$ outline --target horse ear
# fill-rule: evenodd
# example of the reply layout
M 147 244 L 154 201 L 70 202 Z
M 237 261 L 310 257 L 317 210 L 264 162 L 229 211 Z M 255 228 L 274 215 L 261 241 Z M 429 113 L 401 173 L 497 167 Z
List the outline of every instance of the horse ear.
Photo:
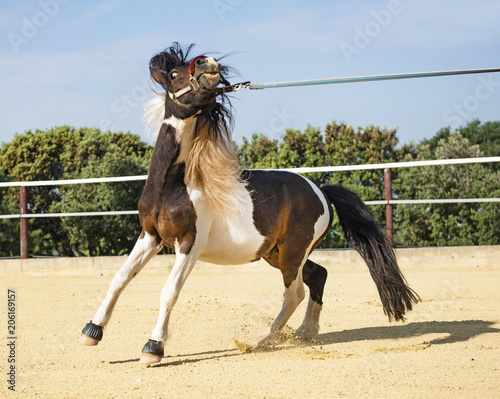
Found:
M 166 83 L 166 82 L 163 76 L 157 69 L 150 66 L 150 72 L 152 77 L 158 84 L 163 85 Z

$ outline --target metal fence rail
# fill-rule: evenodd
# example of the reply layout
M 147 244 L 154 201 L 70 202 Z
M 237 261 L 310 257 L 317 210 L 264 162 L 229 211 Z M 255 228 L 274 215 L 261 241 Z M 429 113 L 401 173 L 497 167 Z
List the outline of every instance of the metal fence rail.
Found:
M 500 156 L 498 157 L 489 157 L 467 158 L 456 159 L 434 160 L 415 161 L 373 164 L 337 166 L 313 167 L 285 168 L 279 170 L 289 171 L 299 173 L 314 173 L 361 170 L 396 168 L 425 166 L 448 165 L 500 162 Z M 146 180 L 148 175 L 140 175 L 138 176 L 106 177 L 98 178 L 60 180 L 36 181 L 14 182 L 0 182 L 0 187 L 41 186 L 55 186 L 77 184 L 99 183 L 112 182 L 135 181 Z
M 391 169 L 396 168 L 430 166 L 500 162 L 500 157 L 481 157 L 475 158 L 436 160 L 417 161 L 390 163 L 355 165 L 295 168 L 285 168 L 281 170 L 303 174 L 378 169 L 384 169 L 385 200 L 365 201 L 366 205 L 386 205 L 386 234 L 392 242 L 393 206 L 399 204 L 465 203 L 485 203 L 500 202 L 500 198 L 440 199 L 392 199 Z M 27 218 L 72 217 L 106 216 L 115 215 L 127 215 L 138 214 L 138 210 L 121 211 L 76 212 L 58 213 L 46 213 L 38 214 L 28 213 L 26 187 L 55 186 L 77 184 L 104 183 L 146 180 L 147 174 L 137 176 L 110 177 L 98 178 L 39 181 L 13 182 L 0 182 L 0 187 L 20 187 L 20 214 L 0 215 L 0 219 L 21 219 L 20 231 L 21 243 L 21 258 L 28 258 L 28 231 Z

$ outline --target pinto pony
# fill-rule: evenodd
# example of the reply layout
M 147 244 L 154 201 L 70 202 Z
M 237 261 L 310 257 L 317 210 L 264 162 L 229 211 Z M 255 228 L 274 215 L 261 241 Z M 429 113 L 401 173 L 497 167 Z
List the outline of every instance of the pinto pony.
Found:
M 240 170 L 233 149 L 230 133 L 231 115 L 227 108 L 228 100 L 220 84 L 229 85 L 226 79 L 228 68 L 220 65 L 216 59 L 203 56 L 188 60 L 193 44 L 185 49 L 175 43 L 171 47 L 153 57 L 150 62 L 151 77 L 166 91 L 156 103 L 161 111 L 156 113 L 154 105 L 150 110 L 151 121 L 158 117 L 158 135 L 147 178 L 138 206 L 142 231 L 129 257 L 113 278 L 107 295 L 91 321 L 84 328 L 78 341 L 85 345 L 98 345 L 119 296 L 130 281 L 163 246 L 174 248 L 176 255 L 175 262 L 161 294 L 159 317 L 150 339 L 143 348 L 140 362 L 148 364 L 160 362 L 163 357 L 170 315 L 186 280 L 198 259 L 218 264 L 241 264 L 262 259 L 281 271 L 285 288 L 282 309 L 263 336 L 257 340 L 253 349 L 269 347 L 305 296 L 304 283 L 309 287 L 309 300 L 304 320 L 296 332 L 298 338 L 311 339 L 318 335 L 323 292 L 327 276 L 326 269 L 307 258 L 330 230 L 335 208 L 346 237 L 363 258 L 378 289 L 384 310 L 390 320 L 404 320 L 404 314 L 420 298 L 407 284 L 399 268 L 392 248 L 370 211 L 354 193 L 340 186 L 318 187 L 300 175 L 284 171 Z

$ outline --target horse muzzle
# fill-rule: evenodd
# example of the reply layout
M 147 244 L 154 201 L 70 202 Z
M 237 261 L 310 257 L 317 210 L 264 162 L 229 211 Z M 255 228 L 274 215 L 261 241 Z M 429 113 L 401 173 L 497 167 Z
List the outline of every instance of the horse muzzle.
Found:
M 212 90 L 216 88 L 220 82 L 220 78 L 219 65 L 215 58 L 211 57 L 200 56 L 192 60 L 190 64 L 189 69 L 190 76 L 196 80 L 201 88 Z

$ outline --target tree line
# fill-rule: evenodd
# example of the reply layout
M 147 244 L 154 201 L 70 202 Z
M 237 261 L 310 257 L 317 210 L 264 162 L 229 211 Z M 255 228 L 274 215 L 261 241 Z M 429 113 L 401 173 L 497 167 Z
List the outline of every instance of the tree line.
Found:
M 455 131 L 443 127 L 430 140 L 400 145 L 396 130 L 371 125 L 355 128 L 342 122 L 333 121 L 323 129 L 309 126 L 303 131 L 288 128 L 279 140 L 256 133 L 236 147 L 242 168 L 279 168 L 369 164 L 419 160 L 477 157 L 497 155 L 500 150 L 500 121 L 484 123 L 475 120 Z M 0 147 L 0 181 L 29 181 L 139 175 L 147 174 L 153 148 L 134 134 L 102 132 L 98 129 L 62 126 L 42 131 L 28 131 Z M 463 204 L 397 204 L 394 209 L 394 241 L 397 246 L 500 245 L 500 205 L 496 203 L 467 203 Z M 30 253 L 36 255 L 83 256 L 122 255 L 130 252 L 140 232 L 140 226 L 137 215 L 120 216 L 29 218 Z M 500 196 L 500 164 L 447 165 L 394 169 L 392 173 L 394 198 L 407 199 L 481 198 Z M 53 213 L 136 209 L 144 182 L 103 183 L 57 186 L 29 187 L 28 208 L 30 213 Z M 306 175 L 317 184 L 340 184 L 355 191 L 364 201 L 384 199 L 383 170 L 361 170 L 356 171 L 313 173 Z M 0 219 L 0 256 L 19 256 L 19 219 Z M 0 189 L 0 214 L 19 214 L 19 188 Z M 347 245 L 336 218 L 331 232 L 320 246 L 324 248 L 341 248 Z M 380 224 L 385 223 L 385 206 L 370 207 Z

